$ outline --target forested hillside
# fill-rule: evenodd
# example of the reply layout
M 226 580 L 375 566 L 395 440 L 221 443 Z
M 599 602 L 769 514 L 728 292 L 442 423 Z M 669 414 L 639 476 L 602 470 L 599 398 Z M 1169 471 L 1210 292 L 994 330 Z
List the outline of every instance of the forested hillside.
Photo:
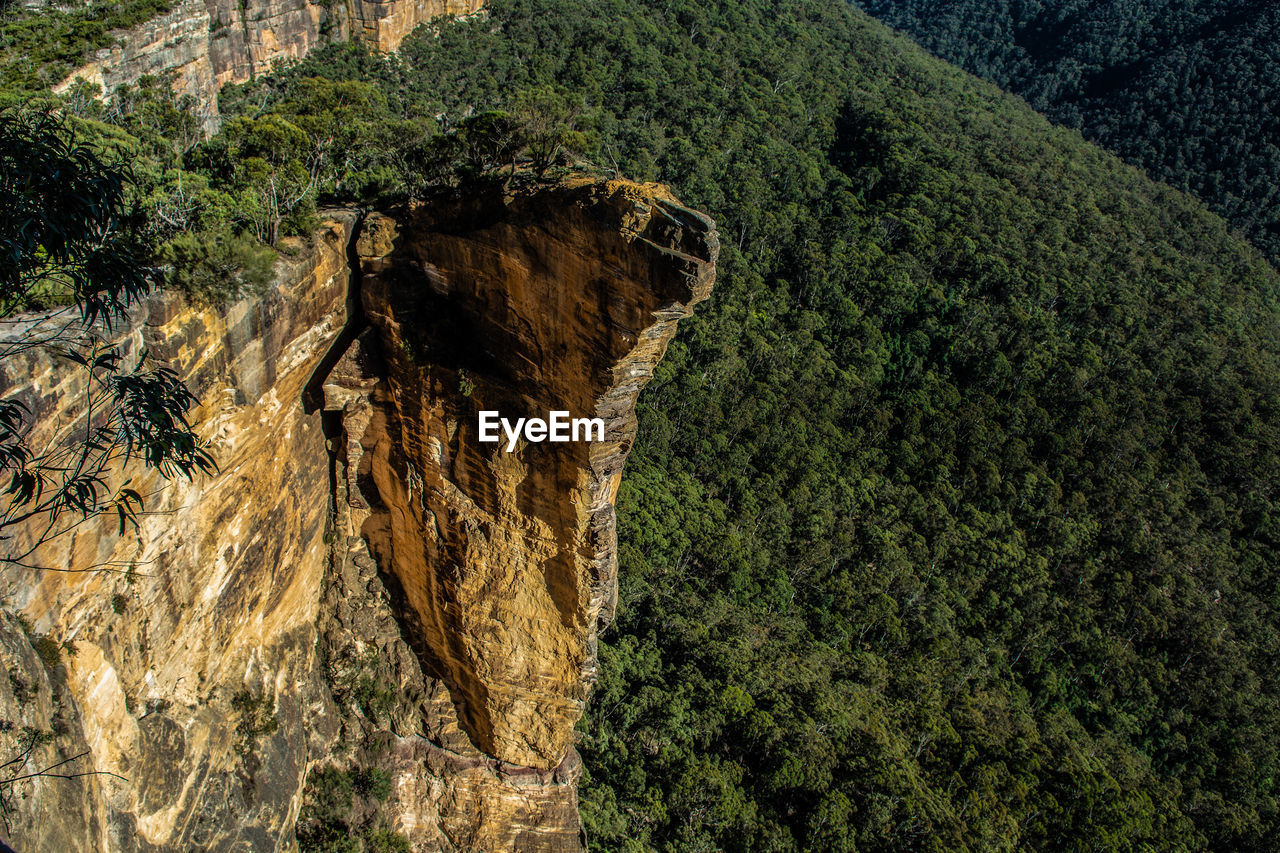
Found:
M 975 83 L 835 2 L 636 3 L 525 0 L 495 4 L 491 19 L 453 25 L 408 47 L 383 91 L 406 92 L 406 113 L 504 106 L 512 92 L 560 83 L 594 112 L 596 163 L 662 181 L 718 219 L 726 244 L 714 306 L 680 336 L 651 391 L 621 501 L 623 593 L 582 744 L 591 779 L 583 788 L 589 835 L 601 849 L 727 850 L 956 849 L 1267 849 L 1277 830 L 1277 471 L 1280 346 L 1276 273 L 1195 201 L 1159 186 L 988 87 Z M 340 57 L 301 73 L 339 73 Z
M 159 89 L 140 88 L 110 111 L 78 102 L 79 127 L 137 161 L 154 238 L 172 284 L 207 299 L 253 282 L 264 240 L 306 228 L 316 203 L 400 200 L 431 180 L 465 181 L 517 158 L 505 135 L 514 122 L 530 133 L 539 170 L 578 152 L 584 167 L 669 183 L 682 200 L 715 216 L 724 242 L 716 295 L 681 332 L 643 401 L 640 433 L 619 497 L 622 586 L 617 622 L 601 642 L 602 679 L 582 729 L 583 811 L 593 849 L 642 851 L 1053 850 L 1271 850 L 1280 828 L 1280 617 L 1280 274 L 1197 200 L 1155 182 L 994 88 L 956 70 L 839 0 L 494 0 L 487 15 L 422 32 L 393 58 L 333 47 L 284 73 L 223 94 L 224 132 L 202 143 Z
M 1027 99 L 1036 109 L 1143 166 L 1152 176 L 1198 194 L 1274 259 L 1280 258 L 1280 77 L 1280 5 L 1266 0 L 1129 0 L 1101 3 L 1067 0 L 855 0 L 861 7 L 914 37 L 933 52 Z

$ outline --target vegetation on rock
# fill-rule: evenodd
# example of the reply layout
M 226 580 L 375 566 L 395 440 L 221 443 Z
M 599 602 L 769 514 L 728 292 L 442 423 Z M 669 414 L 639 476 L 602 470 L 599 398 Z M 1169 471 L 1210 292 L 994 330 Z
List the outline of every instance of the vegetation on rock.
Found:
M 539 167 L 575 149 L 601 169 L 663 182 L 717 219 L 724 243 L 714 304 L 681 331 L 642 402 L 641 431 L 619 498 L 622 586 L 616 629 L 601 644 L 601 683 L 583 727 L 583 813 L 593 845 L 618 850 L 1089 849 L 1266 850 L 1280 829 L 1280 706 L 1277 547 L 1280 543 L 1280 275 L 1197 200 L 1157 183 L 835 0 L 494 0 L 487 17 L 444 24 L 404 44 L 398 58 L 335 47 L 224 95 L 222 134 L 186 148 L 167 109 L 84 110 L 81 127 L 104 145 L 135 153 L 157 245 L 188 231 L 275 238 L 307 230 L 317 204 L 340 200 L 372 203 L 419 194 L 427 183 L 509 173 L 523 159 Z M 355 801 L 354 783 L 320 773 L 301 835 Z
M 376 768 L 361 768 L 346 771 L 327 765 L 310 773 L 304 795 L 304 803 L 298 822 L 299 849 L 305 853 L 407 853 L 412 849 L 404 836 L 381 823 L 378 818 L 378 805 L 388 799 L 392 792 L 392 782 L 386 772 Z
M 168 11 L 174 4 L 169 0 L 94 0 L 68 8 L 29 8 L 14 0 L 3 0 L 0 4 L 0 87 L 35 91 L 57 83 L 97 50 L 111 46 L 116 38 L 111 31 L 136 26 Z

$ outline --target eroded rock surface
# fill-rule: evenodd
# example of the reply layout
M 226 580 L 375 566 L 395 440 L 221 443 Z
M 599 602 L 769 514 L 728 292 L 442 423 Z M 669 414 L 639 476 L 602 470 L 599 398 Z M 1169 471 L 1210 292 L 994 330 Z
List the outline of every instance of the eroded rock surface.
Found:
M 92 60 L 54 88 L 65 92 L 79 79 L 98 86 L 108 95 L 120 84 L 135 84 L 142 75 L 172 76 L 173 89 L 180 96 L 190 96 L 207 132 L 218 127 L 217 92 L 224 84 L 245 82 L 272 70 L 275 65 L 300 59 L 318 46 L 353 40 L 362 41 L 381 51 L 394 51 L 415 28 L 440 16 L 472 14 L 482 7 L 483 0 L 230 0 L 177 0 L 170 11 L 131 29 L 116 32 L 116 44 L 97 53 Z
M 222 470 L 215 476 L 165 484 L 153 475 L 133 471 L 134 487 L 149 498 L 138 530 L 120 538 L 106 518 L 58 538 L 28 561 L 51 571 L 8 567 L 0 572 L 0 604 L 22 612 L 34 636 L 46 636 L 63 649 L 60 662 L 47 667 L 52 696 L 64 696 L 81 726 L 31 726 L 66 735 L 46 745 L 42 759 L 71 756 L 83 739 L 91 755 L 75 768 L 110 773 L 80 780 L 91 806 L 87 825 L 71 811 L 52 821 L 21 809 L 10 821 L 17 850 L 181 850 L 284 847 L 292 836 L 303 774 L 312 751 L 307 740 L 332 722 L 311 714 L 324 686 L 316 678 L 315 626 L 328 562 L 330 467 L 319 415 L 304 411 L 302 394 L 328 347 L 346 325 L 347 247 L 356 214 L 341 214 L 281 265 L 272 291 L 215 309 L 155 296 L 140 312 L 121 343 L 134 354 L 144 347 L 179 370 L 203 403 L 195 416 Z M 35 447 L 64 428 L 82 397 L 83 373 L 42 353 L 24 365 L 10 358 L 0 388 L 27 401 L 37 415 Z M 233 701 L 240 693 L 262 701 L 261 722 L 276 729 L 247 739 L 236 730 L 243 716 Z M 0 699 L 0 719 L 26 718 L 28 710 Z M 59 847 L 58 839 L 79 836 L 85 844 Z M 39 793 L 21 803 L 40 806 Z
M 420 206 L 398 221 L 371 218 L 359 248 L 364 271 L 363 304 L 385 361 L 386 379 L 370 397 L 372 409 L 353 412 L 351 434 L 359 439 L 360 470 L 371 486 L 360 488 L 360 531 L 401 586 L 429 667 L 443 676 L 456 698 L 464 728 L 482 750 L 511 764 L 549 770 L 563 762 L 594 677 L 596 626 L 611 616 L 616 590 L 616 545 L 613 503 L 625 459 L 635 436 L 634 404 L 682 318 L 710 291 L 718 243 L 709 219 L 680 205 L 659 187 L 592 182 L 504 199 L 496 189 L 485 196 L 465 195 Z M 514 451 L 477 441 L 478 411 L 495 410 L 507 418 L 546 417 L 553 409 L 605 420 L 605 441 L 527 444 Z
M 136 480 L 151 496 L 140 530 L 120 539 L 110 524 L 87 526 L 37 555 L 45 565 L 84 572 L 0 572 L 0 607 L 27 620 L 0 614 L 0 658 L 10 678 L 0 685 L 0 719 L 58 735 L 38 748 L 44 764 L 83 753 L 78 768 L 113 774 L 31 784 L 9 820 L 17 850 L 291 850 L 307 774 L 320 765 L 382 769 L 393 785 L 377 816 L 421 851 L 580 851 L 576 782 L 581 769 L 572 734 L 594 680 L 596 631 L 612 614 L 616 577 L 613 500 L 635 429 L 634 402 L 682 318 L 710 290 L 717 245 L 712 223 L 652 185 L 579 181 L 505 197 L 499 190 L 452 196 L 393 215 L 338 213 L 309 244 L 292 247 L 272 291 L 213 310 L 158 296 L 123 340 L 173 363 L 201 397 L 198 422 L 222 468 L 217 475 L 164 488 L 152 476 Z M 483 406 L 515 418 L 560 409 L 605 419 L 604 443 L 522 445 L 514 454 L 476 440 L 476 412 Z M 79 373 L 39 357 L 0 381 L 36 409 L 40 434 L 52 436 L 74 411 Z

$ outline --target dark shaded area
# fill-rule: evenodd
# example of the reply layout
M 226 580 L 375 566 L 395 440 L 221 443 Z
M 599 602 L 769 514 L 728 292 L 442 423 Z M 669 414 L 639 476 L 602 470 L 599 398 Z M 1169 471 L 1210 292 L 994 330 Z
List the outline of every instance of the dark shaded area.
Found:
M 346 353 L 352 343 L 367 326 L 362 301 L 362 284 L 363 276 L 357 247 L 366 214 L 361 210 L 351 229 L 346 250 L 349 280 L 346 296 L 346 323 L 317 365 L 312 375 L 304 387 L 302 398 L 305 413 L 311 414 L 323 408 L 324 402 L 323 385 L 337 364 Z M 340 430 L 340 413 L 325 413 L 325 438 L 333 438 L 331 415 L 338 414 L 339 420 L 337 425 Z
M 861 0 L 857 4 L 890 25 L 910 34 L 929 50 L 1021 96 L 1056 122 L 1075 128 L 1173 186 L 1193 192 L 1231 222 L 1275 262 L 1280 256 L 1280 210 L 1276 189 L 1280 181 L 1280 6 L 1268 0 L 1191 0 L 1123 0 L 1099 4 L 1085 0 Z

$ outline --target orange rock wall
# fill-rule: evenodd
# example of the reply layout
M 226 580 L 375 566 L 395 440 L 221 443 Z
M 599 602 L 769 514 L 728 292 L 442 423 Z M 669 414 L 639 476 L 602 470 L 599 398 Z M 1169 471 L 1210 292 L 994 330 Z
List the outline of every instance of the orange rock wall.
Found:
M 411 606 L 431 664 L 455 692 L 464 726 L 481 750 L 512 764 L 550 770 L 564 760 L 594 677 L 594 644 L 599 622 L 611 616 L 617 588 L 613 499 L 636 431 L 634 404 L 683 317 L 710 292 L 718 243 L 710 220 L 681 206 L 660 187 L 611 182 L 585 183 L 513 198 L 468 196 L 421 206 L 398 222 L 374 220 L 366 228 L 383 230 L 385 239 L 362 241 L 363 305 L 387 361 L 387 380 L 375 398 L 375 422 L 363 431 L 363 460 L 377 488 L 362 530 L 382 563 L 395 573 Z M 477 441 L 477 417 L 481 409 L 498 410 L 505 418 L 546 417 L 552 409 L 605 420 L 604 443 L 533 443 L 513 451 Z
M 135 84 L 140 76 L 174 74 L 173 85 L 179 96 L 191 96 L 208 133 L 218 127 L 217 91 L 226 84 L 246 82 L 278 65 L 300 59 L 317 47 L 336 42 L 361 40 L 382 51 L 394 51 L 415 28 L 439 16 L 469 14 L 480 10 L 485 0 L 177 0 L 169 12 L 134 28 L 118 32 L 115 45 L 99 51 L 93 59 L 54 88 L 65 92 L 78 78 L 100 87 L 108 95 L 122 84 Z
M 57 838 L 97 835 L 99 850 L 276 849 L 291 840 L 308 750 L 305 733 L 315 697 L 315 626 L 329 558 L 329 465 L 319 413 L 306 413 L 301 396 L 327 349 L 345 325 L 349 274 L 346 249 L 356 215 L 344 212 L 278 266 L 276 284 L 266 293 L 214 308 L 156 295 L 141 307 L 120 342 L 132 354 L 147 346 L 154 357 L 175 367 L 202 402 L 193 417 L 221 468 L 218 475 L 166 484 L 153 473 L 131 470 L 132 486 L 147 498 L 138 530 L 119 536 L 113 519 L 103 518 L 57 538 L 27 561 L 45 570 L 5 568 L 0 574 L 0 607 L 21 611 L 35 632 L 53 637 L 67 651 L 47 676 L 52 704 L 72 708 L 90 756 L 74 768 L 116 774 L 42 783 L 78 790 L 91 824 L 77 824 L 70 816 L 11 815 L 15 850 L 55 850 Z M 29 361 L 6 359 L 0 389 L 27 401 L 37 416 L 33 447 L 65 430 L 83 397 L 84 372 L 38 351 Z M 232 697 L 245 689 L 264 698 L 279 730 L 246 749 L 238 741 Z M 0 718 L 13 719 L 34 709 L 0 696 Z M 66 748 L 56 739 L 39 758 L 51 765 Z M 56 729 L 51 719 L 31 719 L 32 728 Z M 39 807 L 41 786 L 21 802 Z M 253 768 L 270 768 L 259 781 Z
M 194 419 L 220 465 L 218 474 L 172 485 L 135 470 L 133 485 L 150 497 L 138 530 L 118 537 L 112 519 L 85 525 L 36 555 L 51 571 L 5 569 L 0 585 L 0 719 L 62 733 L 37 755 L 45 765 L 87 751 L 76 770 L 116 774 L 34 782 L 9 818 L 15 850 L 290 850 L 307 774 L 319 764 L 383 768 L 393 784 L 379 815 L 421 851 L 459 850 L 577 853 L 585 849 L 575 806 L 580 763 L 572 736 L 594 682 L 596 633 L 612 614 L 617 583 L 613 500 L 636 429 L 634 404 L 681 320 L 711 289 L 718 244 L 712 223 L 655 185 L 579 181 L 505 197 L 499 191 L 454 195 L 391 216 L 338 211 L 314 238 L 288 246 L 270 291 L 216 307 L 193 306 L 176 297 L 152 297 L 121 340 L 175 366 L 201 399 Z M 38 355 L 0 365 L 0 394 L 21 396 L 36 414 L 37 443 L 67 428 L 83 389 L 83 375 L 69 365 Z M 483 406 L 517 418 L 563 409 L 607 423 L 604 443 L 522 445 L 514 454 L 476 440 L 476 412 Z M 238 695 L 248 693 L 274 725 L 246 739 Z M 35 634 L 46 635 L 66 650 L 60 662 L 43 661 L 32 649 Z M 367 679 L 381 698 L 375 709 L 351 694 L 357 679 Z

